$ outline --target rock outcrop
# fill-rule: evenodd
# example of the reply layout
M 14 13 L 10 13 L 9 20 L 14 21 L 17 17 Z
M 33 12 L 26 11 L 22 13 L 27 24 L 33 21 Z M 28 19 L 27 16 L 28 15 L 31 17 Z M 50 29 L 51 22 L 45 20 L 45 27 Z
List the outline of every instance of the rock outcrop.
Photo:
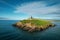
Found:
M 23 28 L 21 29 L 26 30 L 30 32 L 37 31 L 41 31 L 50 27 L 56 26 L 54 24 L 46 22 L 47 21 L 43 21 L 36 19 L 38 20 L 34 19 L 28 20 L 27 18 L 27 20 L 23 20 L 12 25 L 18 27 L 19 28 Z M 33 23 L 33 21 L 34 21 L 34 22 Z M 38 24 L 39 24 L 39 25 L 38 26 Z M 44 24 L 44 25 L 43 26 L 43 24 Z

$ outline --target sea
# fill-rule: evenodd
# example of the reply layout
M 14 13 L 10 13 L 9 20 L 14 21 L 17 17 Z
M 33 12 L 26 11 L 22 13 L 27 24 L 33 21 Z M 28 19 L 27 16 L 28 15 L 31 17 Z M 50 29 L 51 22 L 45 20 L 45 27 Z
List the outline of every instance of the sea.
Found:
M 60 40 L 60 22 L 55 22 L 57 21 L 51 22 L 53 23 L 57 26 L 53 27 L 51 27 L 45 30 L 37 32 L 31 32 L 25 31 L 19 28 L 12 26 L 12 24 L 13 24 L 19 21 L 20 20 L 0 20 L 0 40 Z

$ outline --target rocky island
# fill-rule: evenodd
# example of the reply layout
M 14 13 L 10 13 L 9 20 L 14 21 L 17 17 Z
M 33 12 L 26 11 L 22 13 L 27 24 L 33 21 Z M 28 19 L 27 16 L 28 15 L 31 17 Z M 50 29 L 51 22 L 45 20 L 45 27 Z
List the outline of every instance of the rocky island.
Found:
M 30 18 L 22 20 L 21 20 L 18 22 L 12 25 L 14 26 L 22 29 L 30 32 L 37 31 L 41 31 L 50 27 L 53 27 L 55 25 L 50 22 L 50 21 L 39 19 L 31 17 Z

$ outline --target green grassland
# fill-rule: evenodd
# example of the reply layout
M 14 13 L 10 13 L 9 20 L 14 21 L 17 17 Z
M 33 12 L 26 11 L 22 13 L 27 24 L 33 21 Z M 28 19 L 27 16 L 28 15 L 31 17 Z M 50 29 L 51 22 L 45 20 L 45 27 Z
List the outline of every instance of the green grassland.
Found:
M 33 24 L 37 26 L 41 26 L 40 25 L 44 26 L 50 24 L 52 24 L 51 21 L 39 19 L 33 19 L 29 20 L 31 19 L 28 19 L 24 20 L 19 21 L 23 23 L 23 24 L 27 23 L 31 23 L 33 26 Z

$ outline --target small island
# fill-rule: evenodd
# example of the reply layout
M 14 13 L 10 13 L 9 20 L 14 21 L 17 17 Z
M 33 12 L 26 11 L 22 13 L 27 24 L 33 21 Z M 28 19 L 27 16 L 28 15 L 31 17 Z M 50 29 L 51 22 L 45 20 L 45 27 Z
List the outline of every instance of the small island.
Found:
M 39 19 L 37 18 L 33 18 L 31 15 L 31 17 L 27 19 L 21 20 L 18 22 L 12 25 L 14 26 L 27 31 L 30 32 L 37 31 L 41 31 L 50 27 L 56 26 L 54 25 L 56 24 L 52 24 L 51 21 Z

